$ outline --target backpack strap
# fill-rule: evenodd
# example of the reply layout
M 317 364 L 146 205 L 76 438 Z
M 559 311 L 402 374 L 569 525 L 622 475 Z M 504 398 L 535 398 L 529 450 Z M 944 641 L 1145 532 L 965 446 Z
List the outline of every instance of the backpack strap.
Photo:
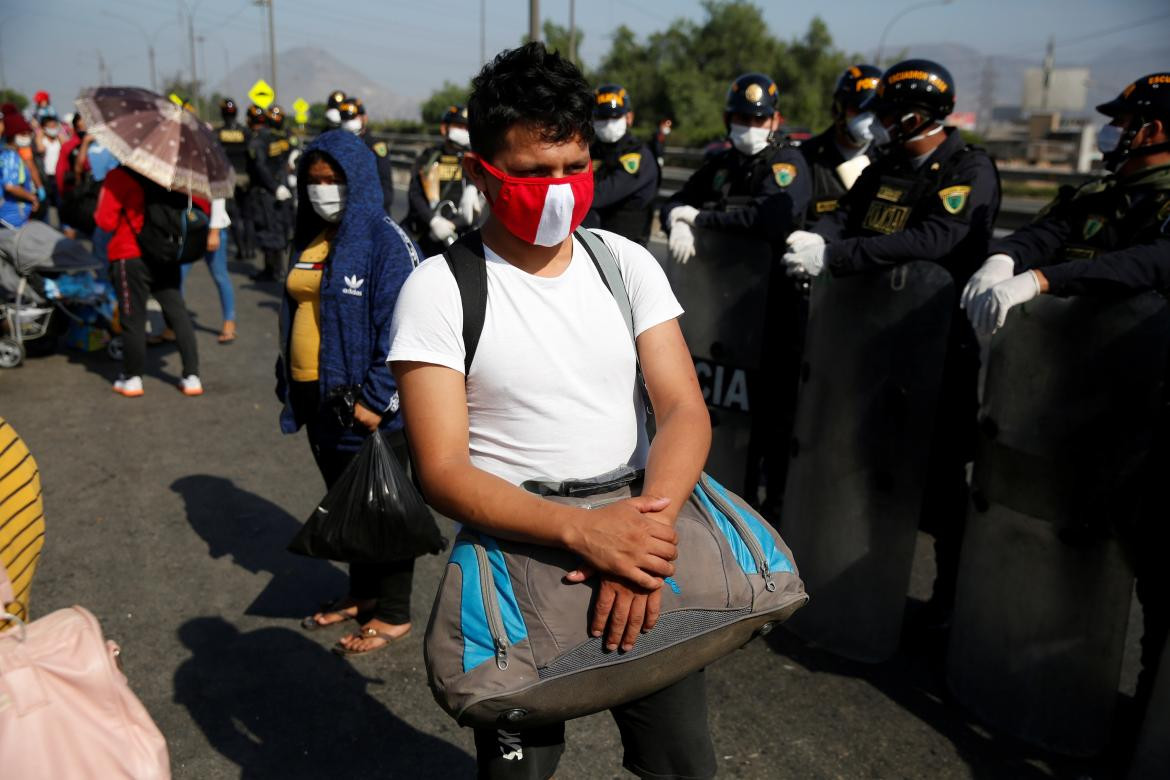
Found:
M 485 254 L 480 234 L 477 229 L 466 234 L 445 249 L 443 254 L 459 289 L 463 312 L 462 334 L 465 348 L 465 379 L 469 374 L 486 317 L 487 291 L 487 276 Z

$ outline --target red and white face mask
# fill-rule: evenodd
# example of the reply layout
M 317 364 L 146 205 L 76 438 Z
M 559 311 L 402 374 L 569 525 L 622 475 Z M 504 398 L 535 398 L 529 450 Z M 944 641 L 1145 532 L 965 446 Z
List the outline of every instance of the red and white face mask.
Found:
M 476 156 L 486 173 L 502 184 L 498 193 L 494 198 L 486 193 L 494 216 L 514 235 L 527 243 L 548 247 L 560 245 L 582 223 L 592 204 L 594 188 L 593 172 L 590 167 L 581 173 L 558 178 L 548 177 L 516 177 L 508 175 Z

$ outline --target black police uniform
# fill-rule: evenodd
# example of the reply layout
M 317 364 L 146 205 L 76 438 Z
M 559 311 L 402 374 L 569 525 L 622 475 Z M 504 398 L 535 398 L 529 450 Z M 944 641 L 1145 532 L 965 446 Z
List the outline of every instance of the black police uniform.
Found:
M 814 224 L 825 215 L 836 210 L 840 199 L 848 191 L 837 173 L 837 168 L 846 161 L 836 140 L 836 126 L 830 126 L 827 130 L 802 143 L 799 147 L 805 158 L 813 178 L 813 192 L 806 215 L 806 225 Z M 872 148 L 862 153 L 868 157 L 871 163 L 877 158 Z
M 438 194 L 438 205 L 448 201 L 454 208 L 441 214 L 456 223 L 460 235 L 473 226 L 461 224 L 462 218 L 453 212 L 460 204 L 465 189 L 462 162 L 465 150 L 453 143 L 447 142 L 441 145 L 432 146 L 423 150 L 416 159 L 412 170 L 408 190 L 409 211 L 406 224 L 413 233 L 425 256 L 430 256 L 441 253 L 446 245 L 433 240 L 430 235 L 430 220 L 438 214 L 431 205 L 423 187 L 423 174 L 437 164 Z
M 600 228 L 614 232 L 645 246 L 649 242 L 654 205 L 660 177 L 657 161 L 649 148 L 628 132 L 615 143 L 604 143 L 595 140 L 591 148 L 594 173 L 594 196 L 592 206 L 584 221 L 585 227 Z
M 248 146 L 248 168 L 250 187 L 248 199 L 252 218 L 255 227 L 257 244 L 264 254 L 264 271 L 278 277 L 283 269 L 283 253 L 289 242 L 288 231 L 291 223 L 290 200 L 279 203 L 276 199 L 276 190 L 282 185 L 287 186 L 287 162 L 290 149 L 289 141 L 282 131 L 266 128 L 260 128 L 254 132 Z
M 250 130 L 233 119 L 227 120 L 216 130 L 216 137 L 226 154 L 235 172 L 236 179 L 233 197 L 226 202 L 226 209 L 231 222 L 230 233 L 236 248 L 237 259 L 249 257 L 255 252 L 255 238 L 250 219 L 245 217 L 247 192 L 249 184 L 248 161 L 248 146 L 251 136 Z
M 363 132 L 360 137 L 375 158 L 379 180 L 382 191 L 382 203 L 383 209 L 387 216 L 391 216 L 394 197 L 394 188 L 389 144 L 383 140 L 377 139 Z
M 841 197 L 838 210 L 821 218 L 814 230 L 828 240 L 825 253 L 826 273 L 841 276 L 918 260 L 933 261 L 945 266 L 955 279 L 955 291 L 960 290 L 986 257 L 1001 198 L 998 174 L 994 163 L 984 150 L 965 144 L 957 130 L 946 128 L 947 138 L 917 168 L 902 148 L 895 149 L 864 170 L 850 191 Z M 935 535 L 939 575 L 935 587 L 935 603 L 946 610 L 952 604 L 967 503 L 965 464 L 973 458 L 977 409 L 978 348 L 973 333 L 959 308 L 956 297 L 923 505 L 923 528 Z

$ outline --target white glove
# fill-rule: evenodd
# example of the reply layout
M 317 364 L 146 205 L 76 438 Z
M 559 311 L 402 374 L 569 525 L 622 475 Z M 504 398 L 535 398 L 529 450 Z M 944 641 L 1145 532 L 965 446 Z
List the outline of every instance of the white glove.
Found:
M 675 225 L 680 222 L 689 225 L 694 225 L 694 221 L 699 213 L 699 209 L 685 205 L 675 207 L 668 213 L 668 227 L 672 232 Z
M 459 212 L 468 225 L 472 225 L 482 210 L 479 193 L 477 189 L 473 184 L 465 184 L 458 208 Z
M 456 231 L 456 225 L 452 221 L 441 216 L 434 216 L 430 221 L 430 237 L 437 242 L 443 242 L 452 237 Z
M 1004 325 L 1007 316 L 1012 307 L 1028 302 L 1041 294 L 1041 286 L 1038 276 L 1030 270 L 997 284 L 978 298 L 967 309 L 967 314 L 975 330 L 980 334 L 988 337 Z
M 696 254 L 695 241 L 693 231 L 688 223 L 679 221 L 673 225 L 669 233 L 668 248 L 672 258 L 680 265 L 685 264 Z
M 981 267 L 971 278 L 965 287 L 960 300 L 960 308 L 967 309 L 973 305 L 977 299 L 990 289 L 998 284 L 1011 278 L 1015 272 L 1015 261 L 1009 256 L 1005 254 L 994 254 L 987 258 Z
M 786 267 L 786 272 L 789 277 L 810 278 L 819 275 L 823 270 L 824 266 L 825 244 L 824 238 L 817 234 L 805 231 L 794 231 L 787 237 L 786 242 L 789 248 L 783 256 L 782 260 Z
M 278 202 L 282 202 L 291 199 L 291 191 L 284 185 L 279 185 L 275 192 L 275 197 Z

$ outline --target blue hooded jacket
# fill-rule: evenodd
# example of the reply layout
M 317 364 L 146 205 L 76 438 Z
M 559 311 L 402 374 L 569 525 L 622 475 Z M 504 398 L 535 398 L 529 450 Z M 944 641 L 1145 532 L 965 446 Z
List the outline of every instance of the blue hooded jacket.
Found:
M 342 216 L 323 271 L 320 295 L 320 337 L 319 370 L 320 397 L 324 400 L 332 389 L 347 385 L 360 386 L 360 402 L 383 417 L 381 431 L 402 429 L 396 384 L 387 364 L 391 320 L 400 288 L 421 257 L 410 237 L 383 211 L 381 190 L 374 155 L 356 135 L 342 129 L 323 133 L 308 146 L 297 171 L 298 200 L 291 263 L 295 263 L 306 246 L 329 225 L 314 212 L 307 195 L 307 161 L 312 151 L 320 151 L 336 162 L 346 176 L 346 197 Z M 294 433 L 299 427 L 289 401 L 288 354 L 293 313 L 296 305 L 285 289 L 280 314 L 280 356 L 276 364 L 277 394 L 284 405 L 279 419 L 283 433 Z M 339 438 L 356 445 L 362 437 L 356 431 L 337 431 Z

